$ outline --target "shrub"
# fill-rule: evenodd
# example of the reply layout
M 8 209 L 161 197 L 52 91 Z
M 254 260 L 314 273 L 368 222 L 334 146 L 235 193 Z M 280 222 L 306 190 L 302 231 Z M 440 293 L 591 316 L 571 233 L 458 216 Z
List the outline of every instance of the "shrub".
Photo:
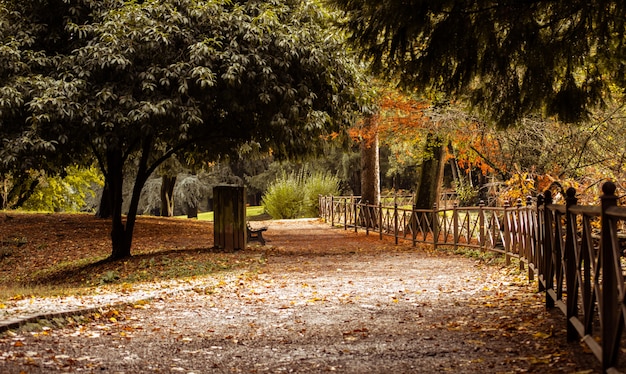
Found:
M 301 216 L 303 197 L 304 196 L 302 176 L 293 173 L 289 175 L 284 174 L 275 180 L 277 181 L 270 184 L 262 200 L 262 204 L 266 212 L 275 219 L 286 219 L 297 218 Z
M 316 217 L 318 214 L 319 204 L 318 195 L 339 195 L 339 178 L 322 173 L 309 174 L 303 171 L 297 173 L 283 174 L 274 182 L 270 184 L 263 198 L 262 204 L 266 212 L 275 219 L 288 219 L 304 217 Z
M 319 213 L 319 195 L 339 195 L 339 179 L 326 173 L 321 173 L 321 172 L 309 176 L 305 181 L 304 192 L 303 215 L 307 217 L 317 217 Z

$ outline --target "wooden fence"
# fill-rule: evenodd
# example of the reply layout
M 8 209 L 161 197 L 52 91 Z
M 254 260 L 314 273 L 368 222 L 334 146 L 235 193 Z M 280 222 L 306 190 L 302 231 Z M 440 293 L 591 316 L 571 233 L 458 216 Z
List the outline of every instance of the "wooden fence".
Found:
M 537 279 L 538 291 L 545 293 L 546 308 L 559 308 L 565 316 L 568 341 L 583 340 L 601 363 L 605 372 L 616 372 L 626 317 L 626 289 L 623 270 L 622 252 L 626 238 L 619 229 L 626 221 L 626 207 L 618 207 L 615 184 L 608 182 L 602 186 L 601 204 L 597 206 L 577 205 L 576 191 L 571 188 L 567 190 L 565 204 L 553 204 L 551 191 L 547 191 L 536 198 L 501 207 L 456 207 L 440 209 L 415 209 L 396 203 L 389 205 L 364 203 L 356 196 L 320 196 L 320 217 L 332 225 L 358 231 L 393 237 L 397 245 L 400 240 L 409 241 L 413 244 L 426 243 L 436 247 L 440 246 L 467 247 L 502 253 L 509 263 L 511 258 L 518 258 L 520 266 L 527 274 L 530 281 Z

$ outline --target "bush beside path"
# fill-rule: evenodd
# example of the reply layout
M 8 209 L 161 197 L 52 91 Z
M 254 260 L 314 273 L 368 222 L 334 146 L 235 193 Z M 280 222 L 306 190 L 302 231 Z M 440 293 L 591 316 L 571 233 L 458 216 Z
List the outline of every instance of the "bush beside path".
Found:
M 11 373 L 39 373 L 76 371 L 121 373 L 154 372 L 210 373 L 241 372 L 300 372 L 389 373 L 475 372 L 502 373 L 540 372 L 545 373 L 600 372 L 600 364 L 581 344 L 566 342 L 564 317 L 558 311 L 546 311 L 534 284 L 530 284 L 515 268 L 423 247 L 397 246 L 390 241 L 331 227 L 316 220 L 266 221 L 268 245 L 264 247 L 253 245 L 244 252 L 220 255 L 224 262 L 241 263 L 222 271 L 180 279 L 147 282 L 158 292 L 151 297 L 64 318 L 56 324 L 34 323 L 3 333 L 0 338 L 0 371 Z M 121 300 L 132 293 L 120 286 L 97 289 Z M 179 242 L 180 256 L 186 251 L 201 251 L 196 244 L 186 248 Z M 33 303 L 50 301 L 59 304 L 67 297 L 53 299 L 35 298 Z M 132 286 L 135 292 L 148 285 L 137 283 Z M 176 233 L 170 232 L 169 241 L 176 241 Z

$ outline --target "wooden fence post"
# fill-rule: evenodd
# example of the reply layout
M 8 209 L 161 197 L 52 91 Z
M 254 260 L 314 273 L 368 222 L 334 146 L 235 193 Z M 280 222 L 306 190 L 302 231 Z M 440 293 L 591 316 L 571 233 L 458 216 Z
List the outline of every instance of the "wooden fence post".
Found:
M 456 252 L 458 249 L 459 234 L 458 219 L 458 205 L 455 201 L 453 207 L 453 215 L 452 219 L 453 229 L 453 233 L 454 251 Z
M 524 264 L 523 260 L 524 254 L 524 250 L 522 238 L 523 232 L 522 202 L 522 198 L 518 198 L 516 204 L 516 215 L 515 213 L 516 221 L 516 225 L 514 229 L 514 248 L 517 248 L 517 253 L 519 257 L 519 265 L 520 271 L 524 271 Z
M 439 237 L 439 228 L 438 215 L 437 206 L 436 202 L 433 206 L 432 215 L 432 221 L 433 243 L 433 250 L 437 250 L 437 244 Z
M 620 268 L 619 263 L 620 259 L 613 247 L 613 243 L 612 236 L 617 234 L 616 221 L 610 218 L 606 210 L 617 205 L 617 197 L 615 194 L 616 187 L 614 183 L 610 182 L 605 182 L 602 187 L 601 206 L 602 211 L 601 216 L 601 245 L 602 291 L 601 301 L 602 305 L 600 309 L 601 313 L 602 329 L 602 366 L 605 371 L 616 364 L 619 352 L 619 342 L 623 327 L 623 321 L 620 321 L 621 308 L 618 302 L 619 294 L 617 284 L 619 277 L 617 273 Z
M 343 199 L 344 203 L 344 230 L 347 230 L 348 224 L 348 203 L 347 198 L 344 197 Z
M 545 233 L 544 232 L 544 224 L 543 226 L 545 203 L 544 196 L 540 193 L 537 197 L 536 215 L 535 230 L 535 261 L 536 259 L 535 267 L 538 274 L 538 292 L 542 292 L 545 291 L 544 276 L 543 252 L 545 250 L 543 246 Z
M 368 206 L 368 202 L 369 201 L 365 200 L 363 206 L 365 209 L 365 213 L 364 217 L 365 221 L 366 235 L 369 235 L 369 231 L 371 223 L 371 216 L 370 207 Z
M 397 246 L 398 242 L 398 236 L 399 232 L 398 225 L 398 206 L 397 202 L 394 197 L 394 231 L 395 243 Z
M 502 224 L 504 225 L 503 235 L 504 242 L 503 242 L 505 254 L 505 262 L 507 266 L 510 265 L 511 260 L 510 259 L 510 254 L 512 247 L 510 229 L 510 222 L 509 218 L 510 210 L 510 203 L 507 199 L 504 204 L 504 209 L 503 220 Z
M 383 202 L 379 201 L 378 208 L 378 218 L 379 236 L 379 240 L 381 240 L 383 239 L 383 235 L 382 222 L 383 222 L 382 215 L 382 203 Z
M 358 231 L 358 214 L 357 209 L 358 211 L 358 205 L 354 196 L 352 196 L 353 212 L 353 221 L 355 233 Z
M 525 229 L 525 236 L 526 258 L 528 262 L 528 279 L 530 282 L 534 281 L 534 273 L 536 270 L 536 260 L 534 254 L 536 248 L 533 241 L 533 234 L 535 231 L 534 223 L 537 220 L 533 219 L 532 200 L 532 196 L 527 196 L 526 203 L 525 216 L 526 220 L 525 221 L 526 224 Z
M 480 200 L 479 205 L 479 245 L 481 250 L 486 250 L 485 245 L 485 214 L 484 210 L 485 204 L 483 200 Z
M 566 236 L 564 252 L 564 259 L 566 267 L 566 272 L 565 277 L 567 293 L 566 307 L 567 331 L 567 337 L 568 341 L 574 341 L 578 339 L 578 332 L 570 320 L 573 317 L 578 315 L 578 286 L 576 282 L 576 273 L 578 266 L 575 253 L 576 249 L 576 232 L 575 228 L 576 222 L 576 218 L 574 214 L 570 212 L 570 208 L 577 204 L 576 190 L 571 187 L 566 190 Z
M 330 207 L 331 223 L 331 227 L 334 226 L 334 196 L 331 196 Z
M 548 291 L 554 288 L 554 273 L 552 257 L 552 239 L 555 234 L 553 227 L 553 215 L 549 208 L 553 201 L 551 191 L 548 190 L 544 192 L 544 201 L 543 240 L 543 267 L 544 265 L 543 273 L 545 285 L 546 308 L 550 309 L 555 306 L 554 300 L 553 300 Z

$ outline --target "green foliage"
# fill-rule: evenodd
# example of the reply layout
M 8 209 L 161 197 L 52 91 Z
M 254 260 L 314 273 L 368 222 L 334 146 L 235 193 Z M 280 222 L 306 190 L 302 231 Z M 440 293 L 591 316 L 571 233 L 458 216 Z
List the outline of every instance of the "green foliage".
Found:
M 464 0 L 413 1 L 333 0 L 347 15 L 347 23 L 353 39 L 361 48 L 366 59 L 372 61 L 375 69 L 411 88 L 438 90 L 460 99 L 467 99 L 484 111 L 501 126 L 512 124 L 532 112 L 543 112 L 548 115 L 556 115 L 564 121 L 577 121 L 585 117 L 589 109 L 603 101 L 612 81 L 623 89 L 626 85 L 626 74 L 623 66 L 626 4 L 623 0 L 518 1 Z
M 88 168 L 82 168 L 75 166 L 67 167 L 65 176 L 40 177 L 40 182 L 32 194 L 22 207 L 24 210 L 37 211 L 58 211 L 75 212 L 88 209 L 86 202 L 89 196 L 95 197 L 94 187 L 103 187 L 103 178 L 98 169 L 94 167 Z
M 459 206 L 463 207 L 470 206 L 477 206 L 479 202 L 478 197 L 479 189 L 466 182 L 464 183 L 454 182 L 454 186 L 457 197 L 459 202 Z
M 266 212 L 276 219 L 288 219 L 306 217 L 314 217 L 318 215 L 318 195 L 339 195 L 339 179 L 333 176 L 327 174 L 319 173 L 310 174 L 303 170 L 299 172 L 293 172 L 289 174 L 284 173 L 273 183 L 269 186 L 263 197 L 262 204 Z
M 319 195 L 330 196 L 335 196 L 340 195 L 339 186 L 339 180 L 337 177 L 318 172 L 311 175 L 305 180 L 304 188 L 303 215 L 307 217 L 316 217 L 319 213 Z
M 301 216 L 303 206 L 304 196 L 303 190 L 304 182 L 301 174 L 292 173 L 288 175 L 284 174 L 268 187 L 267 191 L 263 196 L 262 205 L 268 214 L 269 214 L 275 219 L 289 219 L 302 217 Z
M 6 47 L 2 52 L 3 62 L 0 67 L 0 138 L 7 140 L 0 152 L 0 159 L 8 170 L 30 152 L 41 157 L 30 161 L 38 171 L 49 153 L 57 154 L 61 165 L 83 160 L 93 151 L 106 178 L 112 213 L 112 258 L 128 257 L 141 191 L 152 172 L 173 154 L 195 153 L 211 161 L 223 154 L 236 154 L 242 144 L 253 143 L 261 150 L 282 158 L 321 152 L 328 136 L 343 132 L 357 109 L 358 83 L 354 77 L 357 67 L 333 25 L 331 16 L 315 2 L 250 1 L 238 2 L 212 0 L 112 1 L 79 0 L 26 2 L 13 0 L 0 3 L 0 37 Z M 136 170 L 126 220 L 122 220 L 124 170 Z
M 99 282 L 101 285 L 106 284 L 114 283 L 120 279 L 120 274 L 116 271 L 107 271 L 107 272 L 103 274 L 100 278 Z

